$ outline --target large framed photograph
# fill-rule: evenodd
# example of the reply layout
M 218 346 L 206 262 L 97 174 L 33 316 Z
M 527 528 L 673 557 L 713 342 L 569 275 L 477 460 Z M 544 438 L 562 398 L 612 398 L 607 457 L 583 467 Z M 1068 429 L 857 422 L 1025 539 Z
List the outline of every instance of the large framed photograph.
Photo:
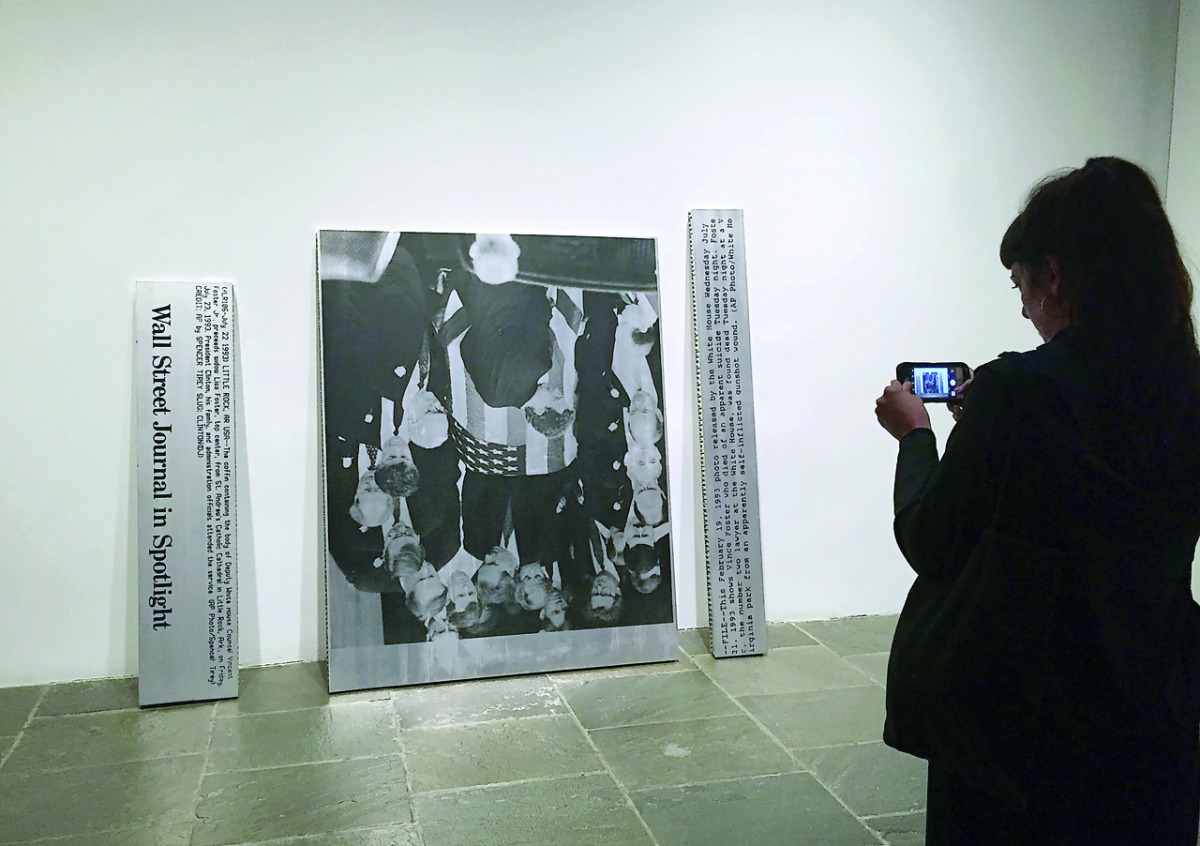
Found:
M 674 659 L 676 634 L 666 473 L 656 253 L 653 238 L 323 230 L 318 233 L 318 305 L 320 326 L 329 683 L 332 691 Z

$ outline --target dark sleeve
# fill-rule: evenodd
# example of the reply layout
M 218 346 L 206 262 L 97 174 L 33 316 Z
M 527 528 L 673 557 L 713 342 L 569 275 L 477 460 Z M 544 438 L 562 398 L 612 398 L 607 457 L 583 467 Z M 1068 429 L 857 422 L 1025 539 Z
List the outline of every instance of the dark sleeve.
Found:
M 949 437 L 943 457 L 938 462 L 934 434 L 928 430 L 912 431 L 900 441 L 894 493 L 895 512 L 894 531 L 901 553 L 918 574 L 931 577 L 954 576 L 961 569 L 994 516 L 1003 460 L 1009 435 L 1006 422 L 1012 401 L 1006 378 L 986 366 L 978 370 L 964 403 L 960 418 Z
M 938 467 L 939 461 L 936 444 L 936 437 L 932 429 L 913 429 L 900 440 L 894 488 L 894 513 L 898 515 L 908 506 L 919 501 Z

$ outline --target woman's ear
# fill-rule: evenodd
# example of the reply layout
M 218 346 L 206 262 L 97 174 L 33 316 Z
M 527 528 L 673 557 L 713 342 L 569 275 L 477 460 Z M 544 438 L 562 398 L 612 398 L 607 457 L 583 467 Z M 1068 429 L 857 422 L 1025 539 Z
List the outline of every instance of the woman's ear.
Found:
M 1060 259 L 1056 256 L 1050 255 L 1045 258 L 1043 264 L 1041 278 L 1038 280 L 1048 297 L 1056 297 L 1058 292 L 1059 284 L 1062 278 L 1062 267 Z

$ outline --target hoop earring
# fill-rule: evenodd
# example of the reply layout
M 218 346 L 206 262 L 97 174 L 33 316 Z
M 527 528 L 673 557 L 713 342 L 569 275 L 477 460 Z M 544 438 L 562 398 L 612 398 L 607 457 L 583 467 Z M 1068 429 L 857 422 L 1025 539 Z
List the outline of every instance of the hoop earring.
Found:
M 1048 295 L 1043 297 L 1039 304 L 1039 308 L 1045 316 L 1056 319 L 1062 315 L 1055 314 L 1057 315 L 1049 315 L 1049 314 L 1045 307 L 1045 304 L 1048 299 L 1050 295 Z

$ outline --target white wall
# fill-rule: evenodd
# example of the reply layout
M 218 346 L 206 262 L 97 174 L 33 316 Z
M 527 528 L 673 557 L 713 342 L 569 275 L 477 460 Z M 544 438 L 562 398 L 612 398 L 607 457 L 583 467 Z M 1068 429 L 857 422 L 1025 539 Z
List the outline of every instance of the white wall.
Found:
M 1179 241 L 1193 275 L 1193 283 L 1200 287 L 1200 276 L 1196 273 L 1200 265 L 1200 0 L 1183 0 L 1180 9 L 1177 70 L 1175 81 L 1175 100 L 1170 155 L 1167 200 L 1168 210 Z
M 1200 0 L 1181 0 L 1179 16 L 1177 72 L 1175 82 L 1175 100 L 1171 141 L 1167 196 L 1168 213 L 1173 223 L 1180 246 L 1192 276 L 1193 285 L 1200 293 Z M 1200 566 L 1193 569 L 1193 594 L 1200 597 Z M 1194 312 L 1200 319 L 1200 300 L 1194 303 Z
M 659 240 L 680 625 L 703 620 L 702 567 L 696 563 L 695 459 L 684 291 L 686 210 L 696 206 L 746 209 L 768 618 L 779 620 L 898 610 L 910 578 L 889 534 L 893 443 L 873 422 L 873 400 L 900 359 L 955 357 L 975 363 L 1037 342 L 995 257 L 999 236 L 1036 178 L 1100 152 L 1125 155 L 1166 176 L 1176 10 L 1173 2 L 1009 0 L 678 2 L 219 0 L 0 0 L 0 263 L 5 275 L 0 350 L 6 368 L 0 430 L 5 447 L 0 552 L 0 685 L 135 673 L 130 303 L 135 278 L 231 278 L 238 282 L 243 410 L 240 562 L 243 665 L 313 658 L 318 650 L 318 496 L 313 237 L 318 226 L 655 235 Z

